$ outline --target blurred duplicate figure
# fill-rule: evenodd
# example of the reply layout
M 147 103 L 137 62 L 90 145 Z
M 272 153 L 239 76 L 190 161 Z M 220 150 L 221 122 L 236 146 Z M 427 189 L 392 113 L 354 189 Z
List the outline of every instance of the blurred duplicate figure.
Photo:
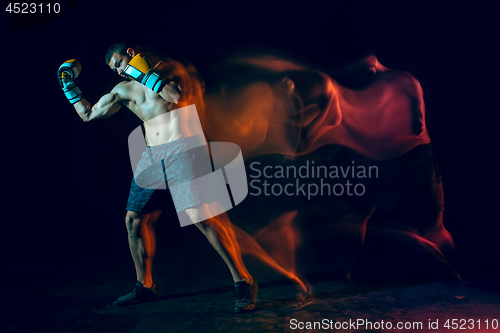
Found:
M 221 77 L 221 83 L 205 94 L 207 114 L 207 132 L 214 141 L 226 140 L 240 145 L 245 158 L 251 158 L 264 164 L 284 167 L 299 166 L 309 160 L 319 165 L 352 165 L 377 166 L 380 174 L 372 180 L 365 179 L 368 193 L 363 196 L 318 196 L 311 200 L 296 200 L 291 196 L 284 200 L 276 200 L 273 206 L 258 218 L 262 225 L 274 223 L 280 215 L 287 224 L 293 223 L 285 218 L 292 211 L 298 211 L 297 217 L 320 226 L 319 220 L 325 221 L 324 230 L 311 233 L 319 240 L 312 245 L 323 244 L 329 251 L 337 242 L 332 241 L 332 234 L 341 239 L 342 251 L 360 252 L 365 240 L 367 226 L 374 227 L 382 238 L 401 245 L 394 254 L 405 248 L 413 247 L 436 260 L 447 274 L 459 277 L 444 255 L 453 251 L 453 238 L 443 225 L 444 200 L 441 177 L 425 122 L 425 107 L 422 89 L 418 80 L 410 73 L 386 68 L 373 53 L 365 53 L 358 58 L 335 69 L 318 70 L 292 61 L 272 56 L 240 57 L 224 63 L 227 72 L 216 70 L 214 76 Z M 291 237 L 288 246 L 286 237 L 279 239 L 283 249 L 295 249 L 293 244 L 296 237 Z M 246 202 L 249 208 L 255 206 L 259 196 L 249 196 Z M 286 156 L 281 159 L 273 158 L 272 154 Z M 243 81 L 241 73 L 249 78 Z M 236 80 L 233 73 L 241 74 Z M 328 179 L 333 186 L 335 179 Z M 237 113 L 238 118 L 229 116 Z
M 366 231 L 366 224 L 384 230 L 384 236 L 408 245 L 413 245 L 434 256 L 438 262 L 442 262 L 444 274 L 460 280 L 460 276 L 448 261 L 447 256 L 453 252 L 454 246 L 453 238 L 443 224 L 444 200 L 442 179 L 425 121 L 425 106 L 422 87 L 417 79 L 409 73 L 388 68 L 382 65 L 374 54 L 369 54 L 331 74 L 340 97 L 340 107 L 342 111 L 342 122 L 335 130 L 326 135 L 323 142 L 339 143 L 377 163 L 380 171 L 374 205 L 376 209 L 375 213 L 364 222 L 362 238 Z
M 136 180 L 147 167 L 149 158 L 160 160 L 163 167 L 162 181 L 169 175 L 168 184 L 183 184 L 175 187 L 177 192 L 171 195 L 182 199 L 181 207 L 176 204 L 177 211 L 185 211 L 189 217 L 203 233 L 228 266 L 234 280 L 236 299 L 234 312 L 246 312 L 254 309 L 257 291 L 257 284 L 244 265 L 238 245 L 226 213 L 213 217 L 208 206 L 200 197 L 199 191 L 189 187 L 190 181 L 201 176 L 194 153 L 188 153 L 189 148 L 200 146 L 200 140 L 206 143 L 197 113 L 190 112 L 186 106 L 194 104 L 199 110 L 203 109 L 202 88 L 200 82 L 187 67 L 172 59 L 161 58 L 139 47 L 120 42 L 109 47 L 105 60 L 107 65 L 119 75 L 130 80 L 118 83 L 110 92 L 101 97 L 93 107 L 82 95 L 74 80 L 80 73 L 80 64 L 75 60 L 66 61 L 60 68 L 58 74 L 60 83 L 67 98 L 73 105 L 79 116 L 86 122 L 110 117 L 126 106 L 143 121 L 148 153 L 139 163 L 132 181 L 127 207 L 126 222 L 130 249 L 137 273 L 137 282 L 131 292 L 117 299 L 114 305 L 128 305 L 153 300 L 157 297 L 156 287 L 152 278 L 152 263 L 155 250 L 155 234 L 154 225 L 164 208 L 167 192 L 138 186 Z

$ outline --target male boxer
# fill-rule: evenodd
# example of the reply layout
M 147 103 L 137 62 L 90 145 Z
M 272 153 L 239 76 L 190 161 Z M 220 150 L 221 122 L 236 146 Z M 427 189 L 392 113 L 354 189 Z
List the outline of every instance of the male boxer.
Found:
M 182 199 L 182 204 L 175 209 L 185 211 L 189 217 L 203 233 L 228 266 L 234 280 L 236 297 L 235 312 L 246 312 L 254 309 L 257 290 L 257 284 L 244 266 L 236 238 L 228 226 L 229 221 L 225 213 L 212 218 L 208 206 L 204 203 L 195 189 L 189 187 L 189 181 L 202 175 L 194 160 L 193 154 L 188 153 L 190 147 L 199 146 L 204 139 L 197 113 L 190 112 L 184 107 L 193 104 L 199 108 L 203 108 L 201 96 L 202 92 L 200 82 L 186 72 L 186 68 L 178 62 L 171 59 L 161 59 L 150 53 L 142 52 L 137 47 L 132 48 L 123 43 L 111 45 L 106 55 L 106 63 L 116 73 L 132 80 L 118 83 L 110 93 L 106 94 L 93 106 L 85 99 L 74 81 L 80 73 L 80 64 L 75 60 L 66 61 L 60 68 L 58 74 L 60 83 L 66 96 L 82 119 L 87 122 L 112 116 L 125 106 L 138 116 L 144 123 L 145 134 L 148 147 L 148 156 L 161 161 L 164 168 L 162 178 L 167 174 L 169 186 L 175 182 L 177 191 L 173 196 Z M 162 212 L 164 201 L 157 198 L 165 192 L 139 186 L 135 181 L 147 167 L 144 154 L 143 159 L 139 163 L 132 183 L 127 205 L 126 222 L 130 249 L 135 265 L 137 276 L 137 282 L 131 292 L 117 299 L 114 305 L 128 305 L 155 299 L 157 295 L 151 272 L 153 258 L 155 250 L 155 239 L 154 224 Z

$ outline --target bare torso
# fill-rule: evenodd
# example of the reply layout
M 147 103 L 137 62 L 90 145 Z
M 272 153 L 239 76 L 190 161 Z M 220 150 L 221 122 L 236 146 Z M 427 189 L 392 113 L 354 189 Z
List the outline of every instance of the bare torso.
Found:
M 115 89 L 122 99 L 124 105 L 140 118 L 144 123 L 144 127 L 146 134 L 146 140 L 149 146 L 154 146 L 159 145 L 177 140 L 181 138 L 199 134 L 201 129 L 199 125 L 198 116 L 196 112 L 191 112 L 184 108 L 177 109 L 180 106 L 173 101 L 166 100 L 159 95 L 143 85 L 135 81 L 131 81 L 118 84 Z

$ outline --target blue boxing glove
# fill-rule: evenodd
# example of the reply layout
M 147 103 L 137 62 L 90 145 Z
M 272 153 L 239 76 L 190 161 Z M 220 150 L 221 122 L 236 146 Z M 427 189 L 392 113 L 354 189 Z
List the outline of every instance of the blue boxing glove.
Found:
M 59 67 L 58 72 L 58 77 L 59 83 L 67 99 L 73 104 L 78 103 L 81 99 L 81 90 L 77 86 L 74 81 L 79 75 L 81 71 L 81 65 L 76 59 L 72 59 L 65 62 Z
M 128 77 L 137 81 L 154 91 L 154 92 L 159 93 L 162 89 L 164 84 L 162 80 L 159 75 L 152 70 L 146 60 L 139 54 L 138 54 L 130 60 L 127 67 L 125 68 L 124 72 Z

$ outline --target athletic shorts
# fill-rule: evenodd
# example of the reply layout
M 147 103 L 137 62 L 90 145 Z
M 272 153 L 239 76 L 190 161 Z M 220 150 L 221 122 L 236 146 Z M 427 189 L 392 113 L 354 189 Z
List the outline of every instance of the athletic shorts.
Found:
M 138 213 L 147 213 L 165 207 L 169 200 L 173 200 L 177 212 L 200 205 L 205 202 L 203 192 L 189 181 L 213 172 L 212 170 L 208 148 L 204 139 L 198 136 L 191 136 L 161 145 L 147 147 L 140 160 L 135 171 L 132 181 L 126 209 Z

